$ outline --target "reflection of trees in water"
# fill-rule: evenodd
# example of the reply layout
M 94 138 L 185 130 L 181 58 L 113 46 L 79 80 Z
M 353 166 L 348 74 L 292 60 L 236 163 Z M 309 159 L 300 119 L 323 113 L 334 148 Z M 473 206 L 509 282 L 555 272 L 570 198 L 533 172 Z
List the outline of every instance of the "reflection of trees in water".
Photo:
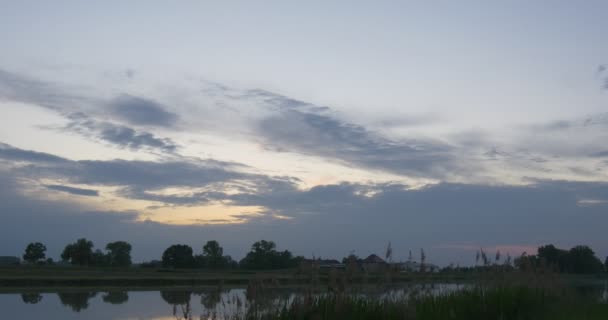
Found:
M 208 310 L 212 310 L 216 308 L 217 304 L 221 302 L 222 296 L 222 290 L 219 288 L 215 289 L 213 289 L 206 291 L 198 292 L 201 296 L 201 304 Z
M 248 302 L 246 319 L 255 318 L 259 318 L 266 314 L 275 312 L 277 308 L 290 302 L 293 296 L 293 290 L 269 287 L 265 286 L 263 282 L 250 282 L 245 292 L 245 296 Z
M 89 300 L 98 294 L 95 292 L 64 292 L 62 293 L 57 293 L 58 296 L 62 304 L 71 308 L 73 311 L 78 312 L 85 309 L 89 306 L 88 304 Z
M 206 288 L 202 290 L 198 290 L 194 293 L 200 295 L 200 300 L 203 307 L 203 312 L 200 317 L 202 319 L 228 319 L 231 315 L 231 311 L 227 311 L 226 307 L 230 305 L 231 301 L 224 301 L 224 294 L 228 292 L 221 287 L 221 285 L 215 288 Z M 221 303 L 222 309 L 221 307 L 218 311 L 218 307 Z
M 102 296 L 103 301 L 107 303 L 114 304 L 121 304 L 125 303 L 129 300 L 129 296 L 127 292 L 123 291 L 111 291 Z
M 29 304 L 35 304 L 39 303 L 42 299 L 42 295 L 38 293 L 24 293 L 20 295 L 24 303 Z
M 161 291 L 161 295 L 162 299 L 173 307 L 173 316 L 177 319 L 192 319 L 192 313 L 190 303 L 192 292 L 190 291 Z M 179 309 L 181 312 L 181 317 L 178 313 Z

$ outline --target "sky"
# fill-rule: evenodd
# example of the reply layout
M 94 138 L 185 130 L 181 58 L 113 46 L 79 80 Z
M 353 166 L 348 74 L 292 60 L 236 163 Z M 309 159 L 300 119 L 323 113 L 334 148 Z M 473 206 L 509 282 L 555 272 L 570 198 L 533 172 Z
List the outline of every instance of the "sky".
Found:
M 438 264 L 474 265 L 476 249 L 516 256 L 549 242 L 565 248 L 580 244 L 590 245 L 600 257 L 608 256 L 608 146 L 608 44 L 605 40 L 607 2 L 511 1 L 504 3 L 481 1 L 268 2 L 144 1 L 86 3 L 79 1 L 3 1 L 0 22 L 0 255 L 21 255 L 28 242 L 45 242 L 50 256 L 57 257 L 66 244 L 84 236 L 101 248 L 114 239 L 132 242 L 135 261 L 158 259 L 166 247 L 177 242 L 191 245 L 197 253 L 207 240 L 218 240 L 227 253 L 240 260 L 256 240 L 270 240 L 298 255 L 341 258 L 352 252 L 358 255 L 383 254 L 390 241 L 395 260 L 402 260 L 424 248 L 428 261 Z

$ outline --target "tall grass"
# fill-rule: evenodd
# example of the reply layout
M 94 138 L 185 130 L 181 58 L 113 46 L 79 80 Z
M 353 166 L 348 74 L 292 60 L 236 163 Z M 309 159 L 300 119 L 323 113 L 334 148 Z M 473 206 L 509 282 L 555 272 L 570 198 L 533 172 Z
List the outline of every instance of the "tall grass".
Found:
M 566 293 L 556 293 L 540 288 L 532 288 L 524 286 L 515 287 L 494 287 L 485 289 L 477 287 L 454 292 L 435 295 L 405 296 L 396 299 L 389 297 L 377 299 L 356 295 L 328 295 L 299 297 L 277 310 L 260 315 L 247 315 L 246 319 L 278 320 L 297 319 L 305 320 L 346 319 L 360 320 L 375 319 L 398 320 L 405 319 L 428 320 L 527 320 L 562 319 L 583 320 L 608 319 L 608 304 L 603 304 L 598 301 L 582 300 Z

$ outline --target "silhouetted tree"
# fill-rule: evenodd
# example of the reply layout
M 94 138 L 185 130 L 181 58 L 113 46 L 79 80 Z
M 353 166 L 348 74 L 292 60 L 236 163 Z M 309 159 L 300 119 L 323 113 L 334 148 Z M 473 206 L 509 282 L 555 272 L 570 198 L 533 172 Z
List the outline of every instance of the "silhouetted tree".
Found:
M 568 257 L 568 251 L 556 248 L 554 245 L 550 244 L 538 248 L 538 253 L 537 255 L 540 260 L 540 264 L 544 263 L 549 267 L 559 272 L 563 272 L 567 271 Z
M 124 291 L 111 291 L 102 296 L 102 300 L 107 303 L 114 304 L 122 304 L 127 302 L 129 298 L 128 293 Z
M 202 267 L 213 268 L 215 269 L 227 267 L 227 261 L 223 254 L 223 249 L 216 240 L 211 240 L 206 243 L 203 247 L 203 252 L 202 256 L 198 258 Z
M 601 272 L 603 268 L 602 263 L 595 255 L 592 249 L 587 246 L 582 245 L 576 246 L 567 251 L 557 248 L 552 245 L 540 246 L 538 250 L 538 255 L 525 256 L 525 255 L 515 260 L 516 267 L 523 270 L 539 268 L 542 269 L 548 267 L 560 272 L 577 273 L 596 273 Z
M 276 251 L 276 244 L 271 241 L 261 240 L 253 244 L 249 253 L 240 261 L 240 265 L 245 268 L 252 269 L 273 269 L 290 268 L 298 266 L 302 258 L 300 257 L 293 258 L 292 254 L 287 250 L 280 252 Z
M 596 257 L 594 252 L 590 247 L 586 246 L 579 245 L 572 248 L 568 253 L 568 258 L 569 266 L 568 271 L 574 273 L 597 273 L 602 271 L 602 264 L 600 260 Z
M 36 243 L 31 243 L 26 246 L 25 252 L 22 259 L 30 263 L 36 263 L 40 261 L 41 260 L 45 259 L 45 253 L 47 249 L 45 245 L 39 242 L 34 242 Z
M 89 307 L 88 303 L 91 298 L 95 297 L 97 293 L 93 292 L 61 292 L 57 294 L 62 304 L 71 308 L 74 312 L 79 312 Z
M 21 294 L 22 301 L 27 304 L 35 304 L 39 303 L 42 299 L 43 298 L 41 294 L 37 293 L 25 293 Z
M 361 259 L 352 251 L 348 256 L 343 258 L 342 261 L 343 264 L 356 263 Z
M 130 244 L 124 241 L 114 241 L 116 242 L 111 242 L 106 245 L 106 249 L 108 252 L 108 261 L 110 266 L 114 266 L 121 267 L 129 266 L 132 264 L 131 257 L 131 252 L 132 248 Z
M 64 261 L 68 261 L 72 264 L 83 265 L 89 265 L 91 262 L 93 254 L 92 247 L 93 249 L 93 243 L 85 238 L 81 238 L 74 243 L 67 245 L 61 255 L 61 257 Z
M 91 255 L 90 265 L 95 266 L 108 266 L 109 264 L 109 259 L 108 255 L 104 254 L 101 250 L 97 249 Z
M 203 247 L 203 254 L 208 257 L 213 257 L 218 258 L 223 256 L 223 249 L 216 240 L 211 240 L 206 243 Z
M 604 267 L 606 272 L 608 273 L 608 256 L 607 256 L 604 263 Z
M 165 250 L 162 256 L 162 263 L 164 267 L 183 268 L 190 268 L 194 266 L 194 262 L 193 251 L 191 247 L 187 245 L 180 244 L 176 244 L 171 246 Z

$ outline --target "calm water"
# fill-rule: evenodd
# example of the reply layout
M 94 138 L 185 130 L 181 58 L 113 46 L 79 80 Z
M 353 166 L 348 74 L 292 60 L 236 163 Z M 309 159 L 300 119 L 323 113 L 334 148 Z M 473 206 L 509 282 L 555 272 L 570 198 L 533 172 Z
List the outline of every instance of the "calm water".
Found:
M 260 310 L 273 310 L 291 301 L 299 294 L 304 294 L 304 289 L 282 289 L 264 290 L 263 294 L 257 293 L 255 297 L 244 288 L 236 288 L 220 290 L 215 288 L 187 291 L 172 290 L 162 291 L 128 291 L 94 292 L 77 290 L 49 293 L 14 293 L 0 294 L 0 310 L 2 310 L 2 319 L 210 319 L 215 318 L 220 319 L 237 314 L 243 314 L 250 308 L 256 307 Z M 450 284 L 435 284 L 433 285 L 417 285 L 399 288 L 366 290 L 365 295 L 372 298 L 385 297 L 401 297 L 413 294 L 433 294 L 461 289 L 465 286 Z M 581 289 L 583 294 L 588 295 L 589 299 L 604 299 L 608 302 L 608 289 L 604 285 Z

